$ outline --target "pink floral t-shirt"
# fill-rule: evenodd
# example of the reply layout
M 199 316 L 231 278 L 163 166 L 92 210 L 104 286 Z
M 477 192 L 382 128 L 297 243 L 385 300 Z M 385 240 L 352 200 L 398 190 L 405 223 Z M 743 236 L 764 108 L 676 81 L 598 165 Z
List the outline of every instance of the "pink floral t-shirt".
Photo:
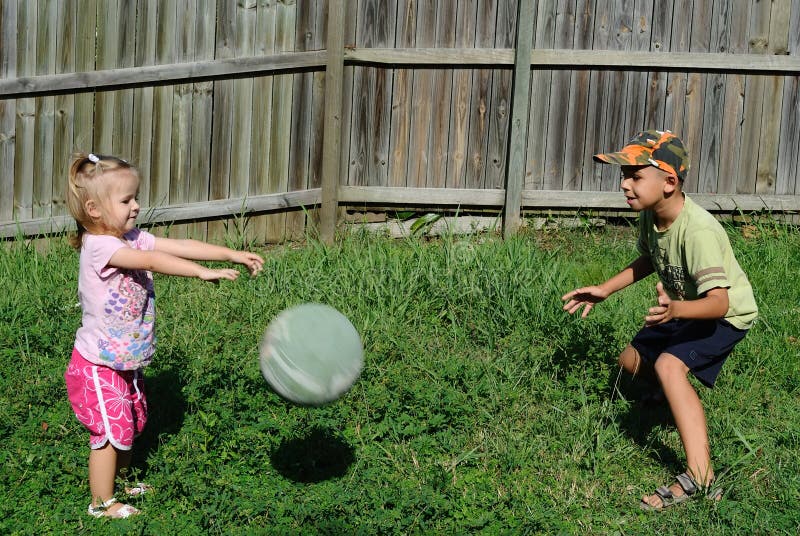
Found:
M 81 325 L 76 334 L 75 348 L 87 361 L 119 370 L 133 370 L 148 366 L 155 348 L 154 323 L 155 319 L 154 292 L 152 273 L 145 270 L 126 270 L 109 266 L 108 261 L 119 248 L 128 247 L 140 250 L 154 250 L 155 236 L 135 228 L 124 235 L 122 240 L 114 236 L 85 234 L 80 254 L 78 289 L 80 304 L 83 312 Z

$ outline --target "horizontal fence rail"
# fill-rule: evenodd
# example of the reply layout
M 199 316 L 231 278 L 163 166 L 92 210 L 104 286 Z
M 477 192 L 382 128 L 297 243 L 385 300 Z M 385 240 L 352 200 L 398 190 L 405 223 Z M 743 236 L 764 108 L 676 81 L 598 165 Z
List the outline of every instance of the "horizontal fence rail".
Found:
M 233 216 L 238 218 L 249 217 L 266 212 L 285 210 L 312 209 L 319 207 L 323 201 L 321 188 L 303 191 L 263 195 L 240 199 L 229 199 L 150 208 L 143 207 L 137 222 L 141 225 L 172 224 L 223 218 Z M 505 205 L 506 190 L 368 187 L 358 186 L 341 186 L 338 193 L 341 204 L 368 210 L 374 206 L 387 207 L 396 206 L 459 209 L 500 209 Z M 534 210 L 629 211 L 621 192 L 579 192 L 522 190 L 520 205 L 522 210 Z M 788 195 L 753 195 L 689 194 L 693 201 L 710 212 L 729 214 L 769 211 L 792 213 L 800 213 L 800 196 Z M 75 223 L 70 216 L 58 216 L 25 221 L 0 223 L 0 238 L 8 238 L 57 234 L 75 230 Z
M 0 79 L 0 98 L 13 98 L 52 94 L 66 91 L 143 86 L 176 82 L 193 82 L 208 79 L 225 79 L 240 75 L 250 75 L 307 69 L 323 69 L 327 61 L 327 51 L 316 51 L 174 64 L 6 79 Z M 714 71 L 759 74 L 800 74 L 800 58 L 787 56 L 741 55 L 706 53 L 661 53 L 581 50 L 537 50 L 532 52 L 530 66 L 552 69 L 572 68 L 593 69 L 620 67 L 653 71 L 670 71 L 705 72 Z M 442 67 L 487 65 L 512 68 L 514 61 L 514 49 L 361 49 L 351 48 L 344 51 L 344 62 L 349 65 L 433 66 Z
M 142 207 L 137 220 L 137 225 L 169 224 L 191 222 L 232 217 L 244 217 L 266 212 L 308 208 L 313 208 L 321 203 L 321 189 L 312 189 L 302 191 L 262 195 L 239 199 L 215 200 L 158 207 Z M 41 218 L 19 222 L 8 222 L 0 223 L 0 238 L 9 238 L 57 234 L 77 230 L 72 216 L 63 215 L 54 217 Z

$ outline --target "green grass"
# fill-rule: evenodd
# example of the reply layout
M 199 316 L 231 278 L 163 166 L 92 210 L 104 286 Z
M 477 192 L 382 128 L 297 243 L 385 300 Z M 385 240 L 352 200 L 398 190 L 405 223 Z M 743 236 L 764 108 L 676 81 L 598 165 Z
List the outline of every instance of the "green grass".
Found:
M 389 240 L 354 233 L 330 248 L 316 243 L 270 248 L 263 275 L 215 285 L 193 280 L 156 276 L 159 349 L 146 373 L 151 414 L 148 428 L 134 450 L 134 471 L 158 491 L 134 503 L 145 512 L 140 518 L 113 522 L 88 518 L 87 436 L 69 408 L 62 376 L 81 316 L 76 304 L 77 255 L 60 240 L 45 254 L 22 242 L 0 245 L 0 487 L 0 533 L 281 534 L 466 534 L 575 533 L 797 534 L 800 499 L 800 286 L 800 233 L 768 222 L 752 228 L 730 227 L 735 250 L 756 291 L 762 318 L 729 360 L 714 390 L 702 389 L 716 465 L 729 468 L 721 479 L 727 494 L 719 504 L 697 500 L 658 514 L 640 512 L 637 499 L 683 470 L 683 452 L 667 409 L 644 409 L 631 400 L 635 388 L 619 376 L 614 358 L 634 333 L 655 294 L 653 278 L 617 294 L 581 320 L 561 312 L 560 295 L 576 286 L 598 282 L 628 263 L 635 256 L 633 229 L 538 231 L 505 242 L 489 234 L 468 238 Z M 342 400 L 322 408 L 301 408 L 285 403 L 269 389 L 259 372 L 257 354 L 259 339 L 270 318 L 289 305 L 308 301 L 326 302 L 347 314 L 364 338 L 366 366 L 360 380 Z

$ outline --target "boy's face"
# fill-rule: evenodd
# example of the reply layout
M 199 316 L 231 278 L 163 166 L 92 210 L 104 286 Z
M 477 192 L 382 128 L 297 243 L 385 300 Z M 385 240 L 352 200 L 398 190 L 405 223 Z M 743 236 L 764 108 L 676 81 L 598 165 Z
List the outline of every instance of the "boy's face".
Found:
M 660 201 L 664 200 L 666 195 L 675 190 L 678 179 L 672 175 L 653 166 L 626 166 L 621 166 L 621 188 L 626 197 L 626 201 L 630 208 L 637 212 L 642 210 L 655 208 Z

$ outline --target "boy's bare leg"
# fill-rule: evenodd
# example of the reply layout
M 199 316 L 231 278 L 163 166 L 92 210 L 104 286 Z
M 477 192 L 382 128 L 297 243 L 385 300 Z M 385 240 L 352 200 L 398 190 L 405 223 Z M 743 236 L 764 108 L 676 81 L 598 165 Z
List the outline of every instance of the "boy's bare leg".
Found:
M 657 388 L 659 385 L 659 381 L 652 366 L 642 360 L 637 350 L 629 344 L 620 354 L 618 360 L 620 366 L 636 379 L 640 379 Z
M 664 400 L 664 396 L 652 365 L 642 360 L 640 354 L 630 343 L 621 353 L 618 358 L 619 365 L 631 375 L 636 381 L 643 382 L 649 387 L 649 391 L 642 394 L 640 400 L 641 402 L 650 403 L 662 403 Z
M 675 356 L 665 353 L 660 356 L 655 364 L 655 373 L 660 381 L 677 427 L 686 455 L 688 473 L 701 485 L 708 485 L 714 477 L 711 461 L 706 419 L 702 404 L 697 393 L 688 378 L 688 367 Z M 642 499 L 653 507 L 662 507 L 661 498 L 655 494 Z M 669 488 L 676 497 L 684 494 L 683 489 L 676 483 Z

